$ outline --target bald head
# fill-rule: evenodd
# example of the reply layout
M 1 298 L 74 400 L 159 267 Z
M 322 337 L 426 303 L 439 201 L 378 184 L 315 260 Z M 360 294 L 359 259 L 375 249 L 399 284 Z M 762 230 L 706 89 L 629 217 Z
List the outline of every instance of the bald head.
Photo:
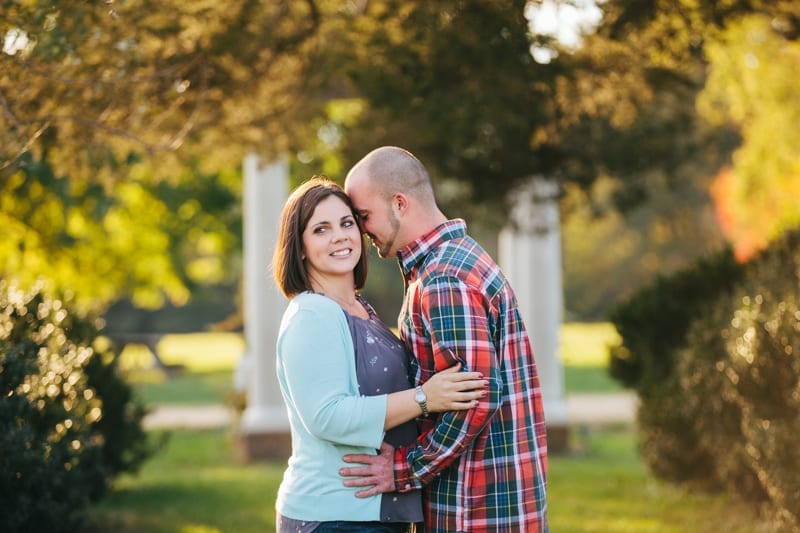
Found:
M 349 172 L 346 179 L 346 187 L 358 187 L 367 185 L 382 197 L 389 200 L 395 193 L 403 193 L 413 197 L 422 205 L 432 209 L 436 208 L 434 195 L 429 175 L 422 163 L 412 154 L 405 149 L 393 146 L 383 146 L 370 152 L 357 163 Z
M 445 221 L 445 217 L 437 207 L 428 173 L 419 160 L 406 150 L 392 146 L 384 146 L 369 153 L 348 172 L 345 182 L 345 189 L 352 201 L 360 218 L 362 229 L 371 239 L 381 257 L 394 257 L 399 250 Z

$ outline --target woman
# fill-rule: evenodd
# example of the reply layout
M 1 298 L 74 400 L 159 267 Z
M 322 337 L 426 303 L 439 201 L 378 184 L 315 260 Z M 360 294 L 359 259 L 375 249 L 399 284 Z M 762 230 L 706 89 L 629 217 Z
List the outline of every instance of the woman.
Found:
M 418 403 L 408 375 L 408 355 L 403 345 L 378 318 L 373 309 L 356 291 L 364 286 L 367 268 L 361 232 L 350 200 L 338 185 L 324 177 L 314 177 L 292 193 L 283 208 L 273 266 L 276 283 L 290 301 L 283 318 L 277 345 L 277 371 L 281 390 L 288 409 L 292 435 L 292 452 L 277 499 L 278 532 L 373 531 L 406 532 L 413 523 L 422 521 L 420 492 L 386 494 L 364 499 L 354 497 L 355 490 L 344 487 L 338 472 L 346 453 L 375 453 L 384 440 L 395 446 L 409 443 L 416 438 L 415 418 L 427 412 L 474 408 L 486 385 L 477 372 L 460 372 L 455 368 L 438 374 L 423 385 L 428 406 Z

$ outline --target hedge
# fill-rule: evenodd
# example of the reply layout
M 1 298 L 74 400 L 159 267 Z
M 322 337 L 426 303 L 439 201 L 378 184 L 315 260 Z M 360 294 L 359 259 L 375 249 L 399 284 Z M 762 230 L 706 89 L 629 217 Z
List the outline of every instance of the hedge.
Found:
M 800 229 L 785 233 L 766 250 L 747 264 L 736 267 L 727 251 L 653 284 L 619 307 L 612 318 L 623 340 L 612 354 L 613 375 L 636 390 L 641 400 L 638 416 L 642 457 L 656 476 L 713 490 L 725 490 L 762 509 L 775 530 L 800 530 L 800 449 L 795 440 L 800 431 Z
M 65 302 L 43 293 L 39 287 L 24 292 L 8 281 L 0 281 L 0 451 L 0 512 L 4 532 L 41 531 L 55 532 L 79 530 L 89 504 L 104 496 L 115 476 L 124 471 L 133 471 L 156 450 L 141 425 L 146 409 L 133 396 L 131 388 L 117 372 L 114 354 L 98 346 L 99 328 L 95 321 L 70 310 Z

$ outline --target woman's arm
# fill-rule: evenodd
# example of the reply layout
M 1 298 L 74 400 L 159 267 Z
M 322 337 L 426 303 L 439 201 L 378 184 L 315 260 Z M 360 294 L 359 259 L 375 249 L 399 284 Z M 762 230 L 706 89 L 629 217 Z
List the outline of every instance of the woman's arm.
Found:
M 460 372 L 461 365 L 459 363 L 454 366 L 433 375 L 422 387 L 427 397 L 427 405 L 429 412 L 438 412 L 471 409 L 477 405 L 479 399 L 486 394 L 487 381 L 483 380 L 481 374 L 477 372 Z M 384 431 L 420 416 L 421 410 L 415 399 L 415 388 L 388 394 Z
M 352 342 L 345 318 L 337 304 L 321 296 L 304 298 L 292 303 L 287 308 L 277 344 L 277 370 L 279 382 L 288 408 L 293 411 L 307 432 L 320 439 L 351 446 L 366 446 L 377 449 L 384 436 L 383 426 L 386 410 L 386 396 L 360 396 L 357 392 Z

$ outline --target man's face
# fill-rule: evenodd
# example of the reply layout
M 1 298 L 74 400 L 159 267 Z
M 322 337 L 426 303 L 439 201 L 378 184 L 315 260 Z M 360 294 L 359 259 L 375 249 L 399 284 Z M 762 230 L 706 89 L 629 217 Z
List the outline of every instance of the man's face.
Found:
M 362 228 L 378 251 L 379 256 L 383 258 L 394 257 L 401 246 L 397 241 L 400 227 L 400 221 L 393 210 L 391 201 L 383 197 L 373 189 L 366 176 L 362 174 L 348 178 L 345 184 L 345 190 L 353 202 L 362 224 Z

